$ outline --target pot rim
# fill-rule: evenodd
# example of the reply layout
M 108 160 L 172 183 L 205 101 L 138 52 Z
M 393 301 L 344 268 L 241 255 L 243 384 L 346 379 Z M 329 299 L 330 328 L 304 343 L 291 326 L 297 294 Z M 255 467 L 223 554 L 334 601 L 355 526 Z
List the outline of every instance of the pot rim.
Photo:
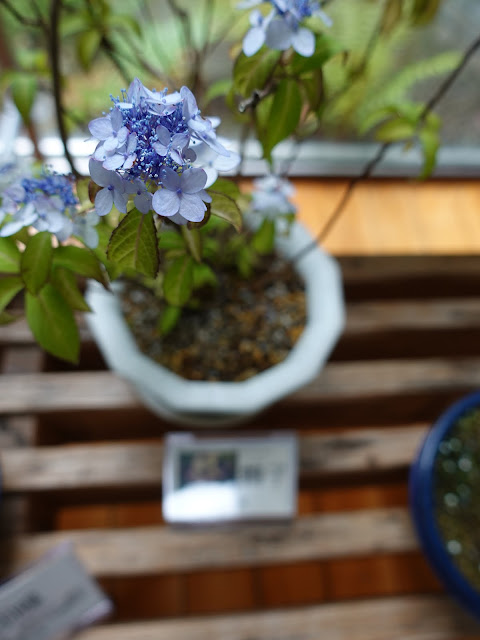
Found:
M 423 551 L 431 566 L 449 593 L 475 617 L 480 620 L 480 592 L 475 589 L 455 564 L 447 550 L 443 537 L 436 521 L 433 496 L 434 484 L 434 465 L 439 445 L 459 418 L 467 411 L 476 407 L 480 408 L 480 391 L 476 391 L 461 398 L 440 415 L 427 434 L 411 466 L 409 476 L 409 499 L 410 509 L 417 534 Z

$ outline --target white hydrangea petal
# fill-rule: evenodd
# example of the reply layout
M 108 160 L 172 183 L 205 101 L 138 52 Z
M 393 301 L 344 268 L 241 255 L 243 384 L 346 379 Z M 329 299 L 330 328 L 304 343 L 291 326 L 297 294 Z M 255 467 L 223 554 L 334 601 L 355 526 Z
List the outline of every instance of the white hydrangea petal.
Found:
M 267 46 L 276 50 L 286 50 L 291 46 L 293 33 L 292 30 L 285 20 L 281 18 L 276 18 L 271 21 L 268 26 L 266 32 L 266 37 L 265 41 Z
M 310 30 L 306 28 L 300 27 L 297 31 L 293 33 L 291 39 L 294 50 L 301 55 L 305 57 L 311 57 L 315 50 L 315 36 Z
M 179 211 L 180 215 L 191 222 L 199 222 L 203 220 L 206 210 L 206 206 L 199 195 L 195 194 L 182 194 Z
M 242 47 L 244 54 L 248 57 L 252 56 L 260 50 L 263 45 L 265 41 L 265 33 L 262 27 L 254 27 L 249 30 L 244 38 Z
M 97 139 L 102 141 L 106 139 L 111 136 L 112 132 L 112 123 L 108 117 L 101 117 L 93 120 L 88 124 L 89 132 Z
M 164 188 L 156 191 L 152 199 L 152 206 L 156 213 L 160 215 L 170 217 L 179 211 L 180 203 L 180 198 L 176 192 Z
M 111 211 L 113 204 L 113 196 L 112 191 L 105 187 L 99 191 L 96 195 L 95 200 L 95 209 L 98 215 L 101 216 L 107 215 Z

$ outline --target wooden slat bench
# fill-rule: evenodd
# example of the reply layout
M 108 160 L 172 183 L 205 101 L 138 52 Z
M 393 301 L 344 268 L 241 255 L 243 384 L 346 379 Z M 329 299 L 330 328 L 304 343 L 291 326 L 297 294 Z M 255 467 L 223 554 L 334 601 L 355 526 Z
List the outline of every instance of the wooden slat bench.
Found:
M 418 545 L 407 508 L 407 477 L 409 465 L 431 423 L 449 403 L 480 385 L 480 257 L 411 257 L 342 257 L 348 310 L 347 329 L 323 373 L 310 385 L 250 421 L 238 430 L 296 429 L 300 446 L 300 488 L 297 517 L 292 523 L 250 524 L 193 530 L 169 527 L 162 521 L 160 499 L 164 433 L 179 429 L 150 414 L 141 404 L 128 384 L 107 371 L 85 328 L 80 368 L 74 369 L 40 353 L 23 322 L 1 328 L 0 425 L 0 456 L 4 495 L 0 515 L 0 579 L 21 568 L 63 540 L 72 541 L 79 556 L 116 603 L 114 618 L 79 635 L 82 640 L 236 639 L 241 640 L 364 640 L 480 638 L 480 626 L 448 597 L 426 563 Z

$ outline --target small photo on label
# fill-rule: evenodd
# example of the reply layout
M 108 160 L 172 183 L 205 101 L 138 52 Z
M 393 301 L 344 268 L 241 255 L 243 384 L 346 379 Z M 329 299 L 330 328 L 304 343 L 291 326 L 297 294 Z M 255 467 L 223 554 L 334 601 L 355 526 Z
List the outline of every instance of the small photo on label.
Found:
M 296 435 L 288 433 L 274 434 L 270 433 L 241 436 L 209 437 L 183 433 L 177 434 L 167 434 L 165 446 L 162 507 L 165 520 L 171 523 L 209 523 L 242 520 L 276 520 L 292 518 L 296 514 L 298 465 Z

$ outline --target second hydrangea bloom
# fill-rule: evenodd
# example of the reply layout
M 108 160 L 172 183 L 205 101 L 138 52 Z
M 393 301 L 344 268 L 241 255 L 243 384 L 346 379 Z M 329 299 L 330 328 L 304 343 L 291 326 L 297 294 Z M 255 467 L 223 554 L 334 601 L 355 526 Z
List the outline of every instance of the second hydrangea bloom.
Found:
M 267 3 L 273 7 L 271 11 L 266 17 L 257 9 L 251 12 L 250 17 L 251 28 L 247 33 L 243 42 L 243 50 L 246 56 L 253 56 L 264 44 L 271 49 L 280 50 L 285 50 L 291 47 L 299 54 L 306 57 L 312 56 L 315 50 L 315 37 L 312 31 L 300 24 L 305 18 L 316 16 L 321 18 L 328 27 L 331 23 L 330 19 L 320 7 L 321 2 L 314 0 L 245 0 L 238 5 L 239 8 L 250 8 Z

